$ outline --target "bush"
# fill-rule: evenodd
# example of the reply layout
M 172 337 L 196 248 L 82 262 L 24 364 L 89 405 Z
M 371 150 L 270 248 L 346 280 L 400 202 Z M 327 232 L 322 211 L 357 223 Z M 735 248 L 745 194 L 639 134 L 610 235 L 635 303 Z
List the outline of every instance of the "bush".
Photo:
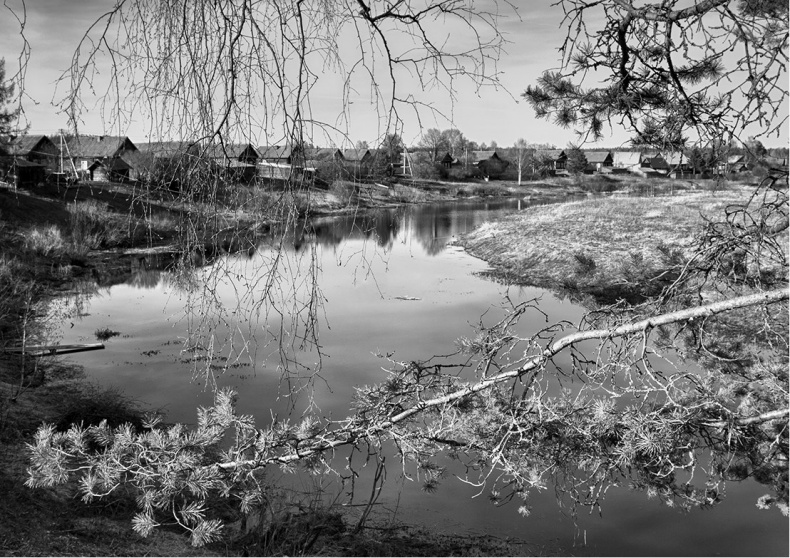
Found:
M 620 187 L 620 181 L 605 175 L 596 174 L 591 176 L 586 176 L 581 179 L 580 187 L 586 191 L 594 193 L 599 193 L 617 191 Z
M 94 200 L 68 205 L 70 232 L 73 248 L 78 252 L 85 249 L 95 249 L 105 247 L 116 246 L 122 239 L 124 235 L 116 220 L 106 207 Z
M 51 225 L 46 227 L 36 226 L 30 228 L 24 236 L 24 246 L 26 250 L 30 250 L 39 255 L 45 256 L 60 255 L 65 251 L 66 243 L 59 228 L 55 225 Z
M 359 184 L 343 180 L 335 180 L 330 187 L 330 192 L 334 193 L 341 201 L 348 204 L 352 202 L 359 193 Z

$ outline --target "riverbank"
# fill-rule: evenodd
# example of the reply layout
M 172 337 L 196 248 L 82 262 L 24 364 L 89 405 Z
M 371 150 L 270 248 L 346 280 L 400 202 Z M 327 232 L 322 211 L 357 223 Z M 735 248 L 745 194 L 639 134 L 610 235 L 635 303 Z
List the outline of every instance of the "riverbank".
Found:
M 643 277 L 654 275 L 680 255 L 686 255 L 705 218 L 720 218 L 726 206 L 746 202 L 754 191 L 754 185 L 736 184 L 720 190 L 678 189 L 674 194 L 650 197 L 617 195 L 606 196 L 530 208 L 496 222 L 487 224 L 458 241 L 469 253 L 487 262 L 492 267 L 487 275 L 504 283 L 542 287 L 592 302 L 611 303 L 622 297 L 635 303 L 645 294 Z

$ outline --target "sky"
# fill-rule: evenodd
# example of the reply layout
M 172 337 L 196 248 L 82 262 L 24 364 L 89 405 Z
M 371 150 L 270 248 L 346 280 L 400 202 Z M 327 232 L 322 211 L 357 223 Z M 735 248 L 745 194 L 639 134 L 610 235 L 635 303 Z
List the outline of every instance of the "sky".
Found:
M 536 117 L 521 94 L 528 85 L 534 84 L 543 71 L 558 67 L 559 61 L 558 49 L 565 34 L 560 25 L 563 15 L 550 0 L 530 0 L 516 3 L 520 6 L 518 13 L 506 10 L 498 28 L 509 42 L 499 60 L 500 86 L 477 89 L 470 81 L 458 80 L 454 83 L 456 102 L 451 103 L 446 92 L 439 89 L 424 91 L 411 79 L 398 74 L 406 89 L 418 102 L 432 105 L 444 114 L 445 118 L 423 110 L 418 117 L 410 111 L 401 112 L 404 122 L 402 135 L 407 144 L 416 144 L 424 128 L 458 128 L 469 140 L 489 144 L 494 140 L 500 147 L 511 146 L 519 137 L 533 143 L 546 143 L 564 147 L 577 139 L 573 131 Z M 24 36 L 29 46 L 29 58 L 25 77 L 24 112 L 32 133 L 52 134 L 67 126 L 67 120 L 57 103 L 65 93 L 67 83 L 56 84 L 63 71 L 70 65 L 74 51 L 83 35 L 95 20 L 113 6 L 115 0 L 26 0 L 6 0 L 0 8 L 0 57 L 5 57 L 7 79 L 18 69 L 18 56 L 24 45 L 17 16 L 24 19 Z M 382 132 L 382 124 L 371 104 L 369 89 L 362 83 L 350 94 L 349 117 L 345 141 L 365 140 L 373 145 Z M 337 113 L 342 103 L 342 80 L 336 70 L 328 69 L 319 73 L 311 104 L 314 117 L 329 122 L 337 122 Z M 81 133 L 106 134 L 123 133 L 138 142 L 154 139 L 145 119 L 134 114 L 118 129 L 89 102 L 90 108 L 81 115 Z M 607 129 L 604 137 L 597 146 L 616 147 L 627 144 L 630 136 L 623 128 Z M 474 40 L 467 29 L 448 29 L 449 46 L 457 46 Z M 343 143 L 344 137 L 316 137 L 315 144 Z M 338 37 L 340 49 L 355 49 L 353 38 Z M 262 131 L 258 143 L 279 143 L 278 139 Z M 765 140 L 766 145 L 786 146 L 787 138 Z M 491 0 L 473 0 L 476 6 L 486 7 Z

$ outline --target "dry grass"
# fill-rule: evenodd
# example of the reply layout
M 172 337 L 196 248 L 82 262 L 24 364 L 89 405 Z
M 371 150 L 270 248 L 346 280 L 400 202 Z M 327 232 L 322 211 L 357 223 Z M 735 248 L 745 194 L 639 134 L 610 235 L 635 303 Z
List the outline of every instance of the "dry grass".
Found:
M 632 197 L 616 196 L 534 207 L 498 222 L 485 225 L 465 238 L 462 243 L 472 254 L 489 262 L 500 276 L 519 283 L 550 287 L 560 285 L 578 270 L 578 254 L 594 260 L 598 271 L 604 274 L 614 274 L 625 262 L 641 258 L 646 262 L 658 258 L 660 244 L 687 249 L 703 221 L 701 215 L 716 216 L 729 204 L 745 201 L 752 190 L 743 186 L 714 194 L 707 192 L 685 192 L 669 197 Z
M 60 230 L 56 225 L 42 226 L 34 225 L 27 230 L 23 235 L 25 249 L 41 256 L 57 256 L 61 254 L 65 251 L 67 244 Z

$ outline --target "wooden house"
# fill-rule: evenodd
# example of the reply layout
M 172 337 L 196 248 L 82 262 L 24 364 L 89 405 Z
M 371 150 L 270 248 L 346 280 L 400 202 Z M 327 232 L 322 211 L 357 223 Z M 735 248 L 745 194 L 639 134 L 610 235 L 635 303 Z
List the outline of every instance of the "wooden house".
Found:
M 612 154 L 613 163 L 612 166 L 613 171 L 639 173 L 642 167 L 642 157 L 640 152 L 634 151 L 617 151 Z
M 730 155 L 725 162 L 718 165 L 717 169 L 720 174 L 739 173 L 745 172 L 749 170 L 748 164 L 745 156 L 741 154 L 737 154 L 733 155 Z
M 297 146 L 262 146 L 258 147 L 258 151 L 260 160 L 270 163 L 293 165 L 302 165 L 308 156 L 308 151 Z
M 0 168 L 0 181 L 11 183 L 17 187 L 24 186 L 31 187 L 36 186 L 42 183 L 46 180 L 46 167 L 39 163 L 30 162 L 20 157 L 12 157 L 6 156 Z
M 229 143 L 225 144 L 212 144 L 198 147 L 195 151 L 197 157 L 208 162 L 210 166 L 218 172 L 222 173 L 224 177 L 231 181 L 248 182 L 255 178 L 257 170 L 257 165 L 261 158 L 258 148 L 249 143 Z
M 18 137 L 13 140 L 8 147 L 11 156 L 23 159 L 29 162 L 39 164 L 45 168 L 48 172 L 56 172 L 59 168 L 60 149 L 47 135 L 24 135 Z
M 195 142 L 181 141 L 162 141 L 158 142 L 150 142 L 137 144 L 138 151 L 142 153 L 149 154 L 154 158 L 167 158 L 189 156 L 197 156 L 199 152 L 199 146 Z
M 92 176 L 90 169 L 97 161 L 102 163 L 101 167 L 109 172 L 100 170 L 96 175 L 98 177 L 109 176 L 114 168 L 118 171 L 117 178 L 126 179 L 132 178 L 132 168 L 128 163 L 116 165 L 113 161 L 127 154 L 137 152 L 137 147 L 127 136 L 74 136 L 65 140 L 67 154 L 73 165 L 75 170 L 86 176 Z M 94 180 L 101 180 L 104 178 L 97 178 Z M 96 166 L 94 170 L 100 167 Z
M 232 162 L 247 164 L 254 166 L 261 158 L 260 152 L 256 147 L 249 143 L 239 143 L 235 144 L 212 144 L 200 147 L 195 150 L 197 155 L 212 161 L 221 168 L 226 168 L 230 166 Z
M 567 154 L 562 150 L 553 150 L 539 149 L 535 151 L 535 159 L 539 160 L 543 159 L 550 160 L 554 171 L 565 171 L 567 167 Z
M 341 151 L 343 161 L 347 163 L 362 164 L 368 163 L 373 157 L 369 149 L 363 148 L 361 149 L 353 148 L 351 149 L 345 149 Z
M 663 158 L 669 170 L 683 172 L 688 172 L 690 168 L 688 157 L 683 152 L 668 152 L 663 154 Z
M 509 161 L 504 159 L 494 150 L 488 150 L 486 151 L 473 151 L 469 152 L 470 163 L 474 166 L 478 168 L 481 174 L 486 180 L 490 178 L 497 178 L 502 175 L 509 165 Z
M 450 168 L 459 166 L 463 163 L 459 159 L 451 154 L 452 153 L 447 152 L 439 161 L 442 166 L 449 169 Z
M 612 154 L 610 151 L 585 151 L 584 154 L 591 169 L 596 172 L 606 172 L 614 166 L 614 162 Z
M 89 177 L 91 181 L 126 181 L 131 179 L 131 172 L 132 166 L 121 157 L 117 157 L 110 159 L 96 159 L 88 168 Z

